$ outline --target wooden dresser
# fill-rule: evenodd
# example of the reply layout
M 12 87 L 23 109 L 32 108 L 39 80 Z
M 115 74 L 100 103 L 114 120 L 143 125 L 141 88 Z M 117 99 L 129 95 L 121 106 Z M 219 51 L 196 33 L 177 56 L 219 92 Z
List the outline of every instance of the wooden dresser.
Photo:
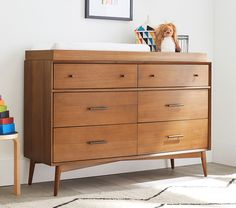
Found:
M 81 168 L 119 161 L 131 160 L 170 159 L 172 168 L 174 168 L 174 158 L 192 158 L 197 157 L 201 158 L 205 177 L 207 175 L 206 162 L 206 152 L 211 146 L 211 64 L 207 60 L 206 54 L 191 53 L 187 54 L 177 53 L 117 52 L 47 50 L 49 51 L 27 51 L 25 63 L 24 138 L 24 156 L 30 159 L 29 184 L 32 184 L 35 163 L 43 163 L 55 167 L 55 176 L 54 195 L 57 195 L 59 186 L 61 173 Z

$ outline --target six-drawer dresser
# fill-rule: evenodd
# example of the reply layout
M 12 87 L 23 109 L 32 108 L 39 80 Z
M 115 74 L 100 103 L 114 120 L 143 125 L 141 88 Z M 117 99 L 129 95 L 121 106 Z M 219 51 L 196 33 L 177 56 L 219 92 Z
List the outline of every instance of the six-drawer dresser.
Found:
M 207 54 L 193 53 L 164 53 L 130 52 L 49 50 L 45 51 L 26 51 L 24 85 L 24 155 L 30 159 L 29 184 L 32 184 L 35 163 L 43 163 L 55 167 L 55 176 L 54 195 L 58 194 L 61 173 L 67 171 L 118 161 L 133 160 L 139 160 L 170 159 L 172 168 L 174 168 L 174 158 L 201 158 L 205 177 L 207 175 L 206 160 L 206 152 L 211 146 L 211 63 L 207 61 Z

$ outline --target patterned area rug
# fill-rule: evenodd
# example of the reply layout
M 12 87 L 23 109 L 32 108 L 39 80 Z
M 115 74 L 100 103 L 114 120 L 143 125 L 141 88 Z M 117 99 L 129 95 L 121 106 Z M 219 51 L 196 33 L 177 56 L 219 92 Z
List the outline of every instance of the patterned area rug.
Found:
M 9 208 L 84 208 L 157 208 L 161 207 L 166 208 L 174 208 L 172 207 L 181 208 L 192 208 L 205 207 L 209 208 L 224 207 L 236 207 L 236 179 L 232 178 L 216 178 L 187 177 L 185 178 L 181 178 L 174 181 L 167 181 L 161 184 L 157 184 L 153 186 L 148 186 L 144 188 L 110 192 L 105 192 L 94 194 L 85 194 L 73 197 L 61 198 L 55 198 L 51 200 L 29 202 L 25 203 L 21 203 L 9 204 L 4 207 Z

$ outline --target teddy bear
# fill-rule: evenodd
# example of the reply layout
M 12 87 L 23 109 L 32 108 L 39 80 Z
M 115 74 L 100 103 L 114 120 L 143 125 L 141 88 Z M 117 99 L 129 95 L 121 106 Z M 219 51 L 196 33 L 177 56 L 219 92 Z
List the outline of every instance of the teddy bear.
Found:
M 181 50 L 178 39 L 177 38 L 176 26 L 172 23 L 165 23 L 167 24 L 163 24 L 159 25 L 159 27 L 155 29 L 156 35 L 156 41 L 157 51 L 160 52 L 181 52 Z

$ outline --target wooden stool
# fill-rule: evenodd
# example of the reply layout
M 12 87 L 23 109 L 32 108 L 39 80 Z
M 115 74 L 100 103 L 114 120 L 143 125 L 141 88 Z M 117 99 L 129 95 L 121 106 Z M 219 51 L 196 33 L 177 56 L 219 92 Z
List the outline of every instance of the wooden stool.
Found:
M 18 133 L 14 133 L 16 134 L 6 135 L 0 135 L 0 141 L 2 141 L 13 140 L 14 144 L 14 191 L 17 196 L 19 196 L 21 194 L 20 185 L 20 145 L 18 137 Z

